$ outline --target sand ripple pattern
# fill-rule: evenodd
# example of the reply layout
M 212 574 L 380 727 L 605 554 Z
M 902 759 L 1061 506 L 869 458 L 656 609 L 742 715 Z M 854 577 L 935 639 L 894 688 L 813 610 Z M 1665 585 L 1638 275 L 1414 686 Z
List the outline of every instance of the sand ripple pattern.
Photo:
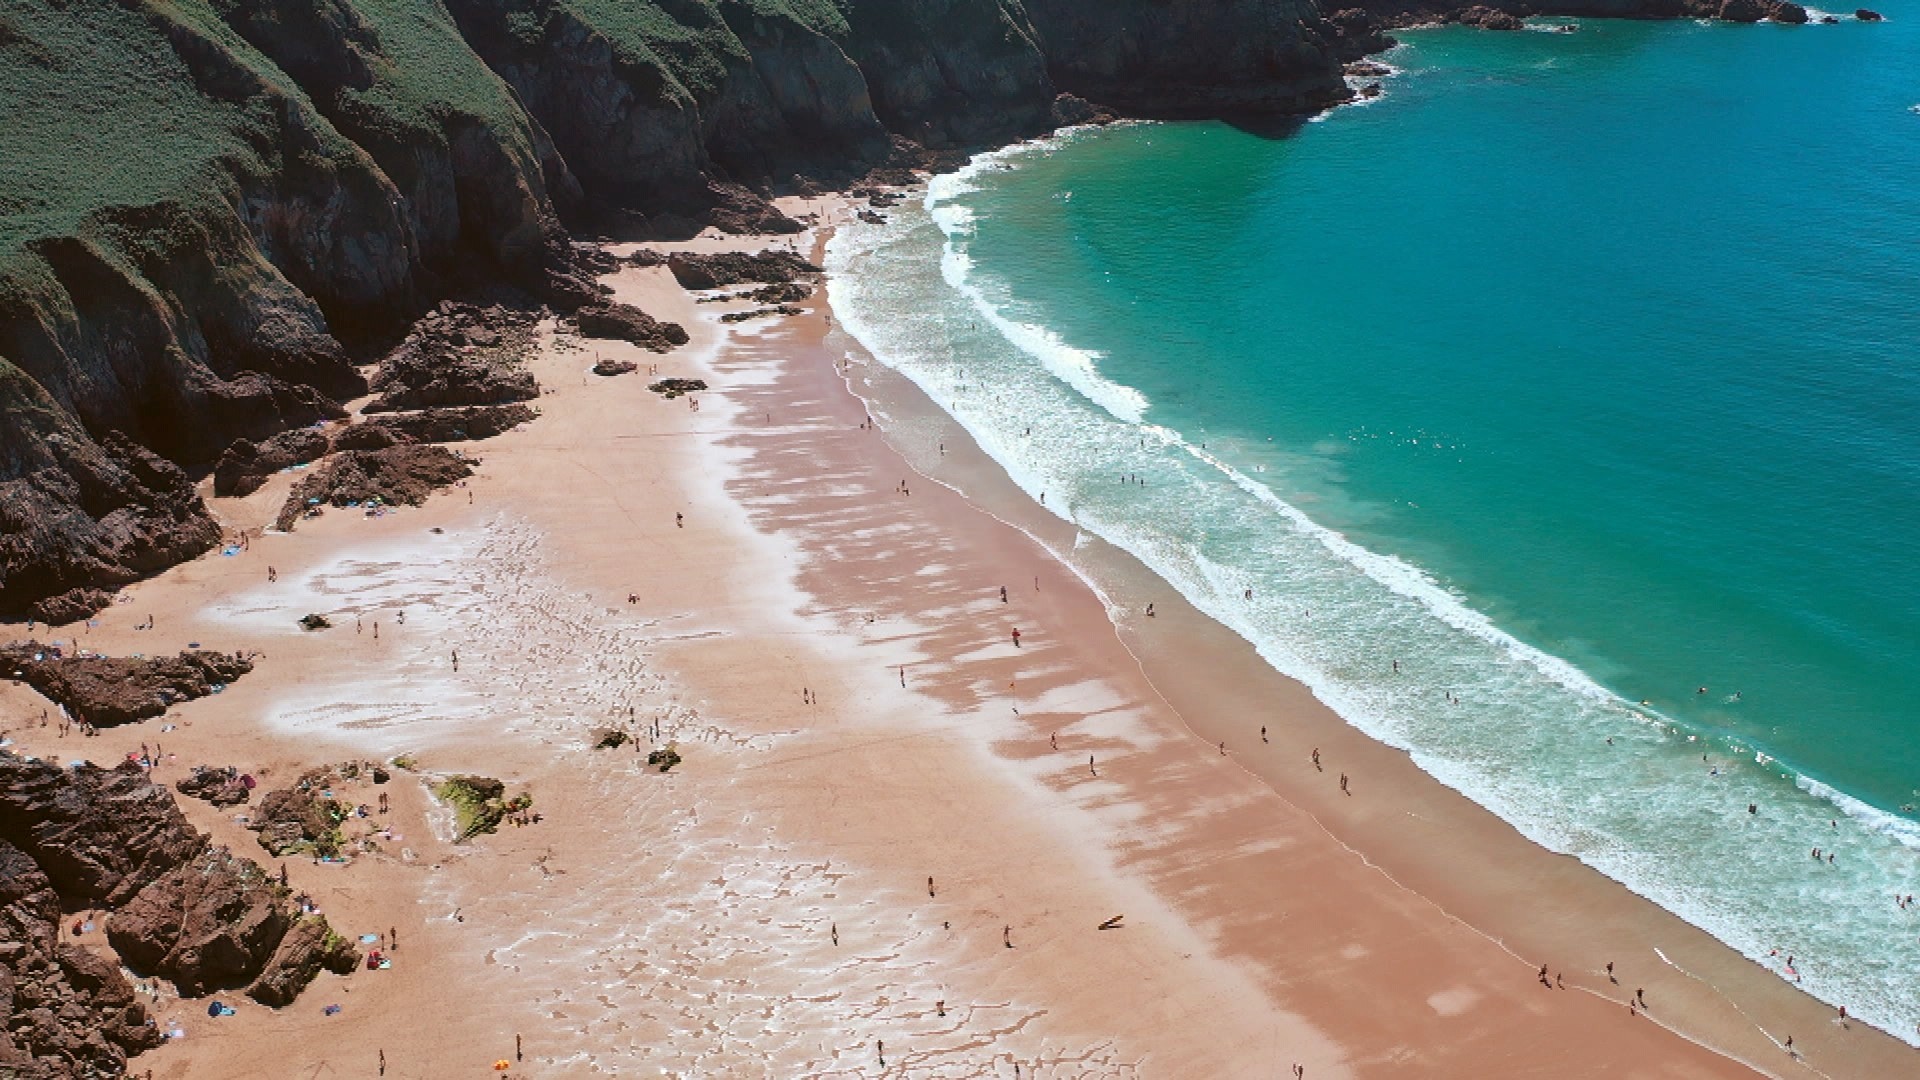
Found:
M 344 556 L 306 575 L 236 599 L 222 614 L 233 620 L 283 619 L 299 592 L 319 606 L 364 648 L 376 618 L 384 635 L 380 662 L 354 663 L 352 675 L 282 704 L 272 719 L 287 729 L 380 753 L 417 752 L 428 762 L 501 742 L 546 744 L 559 764 L 537 797 L 569 832 L 564 853 L 527 858 L 498 849 L 542 833 L 517 833 L 477 845 L 436 873 L 423 903 L 471 943 L 471 958 L 455 962 L 497 1012 L 489 1023 L 527 1035 L 530 1058 L 574 1076 L 1013 1077 L 1105 1077 L 1135 1077 L 1138 1065 L 1104 1037 L 1062 1038 L 1048 1029 L 1046 1010 L 942 979 L 997 934 L 974 927 L 967 946 L 929 910 L 862 885 L 859 868 L 817 859 L 784 843 L 774 814 L 758 810 L 730 755 L 764 756 L 783 735 L 749 732 L 677 699 L 679 689 L 649 666 L 650 648 L 700 630 L 563 587 L 543 566 L 539 530 L 503 515 L 470 534 Z M 644 769 L 638 754 L 589 750 L 587 734 L 600 727 L 626 726 L 648 738 L 657 722 L 661 740 L 699 747 L 703 769 L 664 776 Z M 574 790 L 550 791 L 565 776 Z

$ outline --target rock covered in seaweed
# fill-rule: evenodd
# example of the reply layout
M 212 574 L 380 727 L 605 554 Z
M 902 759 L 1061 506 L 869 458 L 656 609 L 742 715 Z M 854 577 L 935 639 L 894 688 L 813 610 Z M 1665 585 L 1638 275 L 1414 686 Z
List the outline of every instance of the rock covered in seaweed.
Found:
M 532 798 L 524 793 L 508 799 L 505 784 L 496 778 L 471 775 L 456 775 L 446 779 L 433 789 L 436 796 L 456 811 L 456 842 L 463 842 L 481 834 L 494 832 L 509 815 L 526 810 L 532 805 Z

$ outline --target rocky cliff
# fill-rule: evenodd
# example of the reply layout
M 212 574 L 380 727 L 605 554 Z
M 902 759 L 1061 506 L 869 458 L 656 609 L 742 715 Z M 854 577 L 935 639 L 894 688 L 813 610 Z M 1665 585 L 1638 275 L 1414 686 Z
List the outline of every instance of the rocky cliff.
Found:
M 219 532 L 190 482 L 239 442 L 238 457 L 281 432 L 342 416 L 341 402 L 368 389 L 358 366 L 401 337 L 412 319 L 444 300 L 473 293 L 569 312 L 600 299 L 567 229 L 671 237 L 711 224 L 755 232 L 798 228 L 765 206 L 765 193 L 847 183 L 882 165 L 923 163 L 1095 114 L 1085 102 L 1143 115 L 1300 114 L 1344 98 L 1341 62 L 1385 44 L 1368 13 L 1292 0 L 13 0 L 0 14 L 0 440 L 0 615 L 66 621 L 100 608 L 114 587 L 210 549 Z M 1703 10 L 1740 17 L 1792 6 L 1768 0 L 1513 0 L 1500 10 L 1659 15 Z M 1365 0 L 1364 6 L 1402 21 L 1426 11 L 1426 0 Z

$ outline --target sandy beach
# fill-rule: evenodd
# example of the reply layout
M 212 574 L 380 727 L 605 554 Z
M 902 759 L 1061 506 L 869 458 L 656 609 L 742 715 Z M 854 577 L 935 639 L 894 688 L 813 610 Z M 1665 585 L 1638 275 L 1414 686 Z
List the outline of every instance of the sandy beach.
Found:
M 387 1076 L 545 1076 L 803 1077 L 1898 1076 L 1920 1069 L 1913 1049 L 1832 1012 L 1703 934 L 1574 861 L 1547 852 L 1351 727 L 1131 560 L 1031 503 L 956 427 L 930 444 L 891 433 L 939 426 L 934 407 L 833 328 L 824 289 L 796 317 L 721 324 L 741 303 L 696 304 L 663 267 L 626 267 L 609 279 L 619 299 L 688 328 L 693 342 L 666 355 L 548 332 L 533 368 L 545 390 L 535 422 L 467 449 L 483 463 L 467 485 L 377 518 L 342 509 L 132 586 L 96 626 L 54 632 L 110 654 L 170 652 L 193 644 L 263 652 L 255 671 L 219 694 L 83 741 L 33 724 L 46 703 L 22 685 L 0 685 L 18 751 L 109 764 L 158 740 L 169 785 L 196 764 L 239 765 L 268 784 L 320 763 L 405 757 L 378 850 L 340 865 L 287 859 L 286 871 L 344 933 L 396 937 L 392 969 L 321 978 L 284 1011 L 237 999 L 232 1018 L 161 990 L 156 1014 L 184 1035 L 133 1063 L 163 1078 Z M 460 844 L 428 784 L 456 772 L 486 774 L 532 795 L 540 822 Z M 235 532 L 268 524 L 297 476 L 286 473 L 250 497 L 208 501 Z M 271 867 L 239 813 L 181 800 L 196 826 Z M 671 401 L 646 389 L 653 375 L 705 379 L 711 390 Z M 787 240 L 706 236 L 677 248 L 758 250 Z M 685 761 L 666 775 L 645 767 L 645 751 L 671 742 Z M 598 355 L 635 361 L 639 373 L 606 379 L 587 373 Z M 594 749 L 603 729 L 635 733 L 631 746 Z M 311 612 L 335 625 L 307 633 L 295 621 Z M 795 241 L 818 261 L 824 230 Z

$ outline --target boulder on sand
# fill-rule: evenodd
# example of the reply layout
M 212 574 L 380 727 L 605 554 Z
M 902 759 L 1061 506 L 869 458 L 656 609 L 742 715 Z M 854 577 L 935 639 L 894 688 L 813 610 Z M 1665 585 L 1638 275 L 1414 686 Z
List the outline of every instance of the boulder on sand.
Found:
M 686 330 L 678 324 L 661 322 L 632 305 L 613 302 L 585 305 L 575 313 L 576 326 L 584 337 L 626 341 L 657 352 L 665 352 L 673 347 L 687 344 L 690 338 Z

